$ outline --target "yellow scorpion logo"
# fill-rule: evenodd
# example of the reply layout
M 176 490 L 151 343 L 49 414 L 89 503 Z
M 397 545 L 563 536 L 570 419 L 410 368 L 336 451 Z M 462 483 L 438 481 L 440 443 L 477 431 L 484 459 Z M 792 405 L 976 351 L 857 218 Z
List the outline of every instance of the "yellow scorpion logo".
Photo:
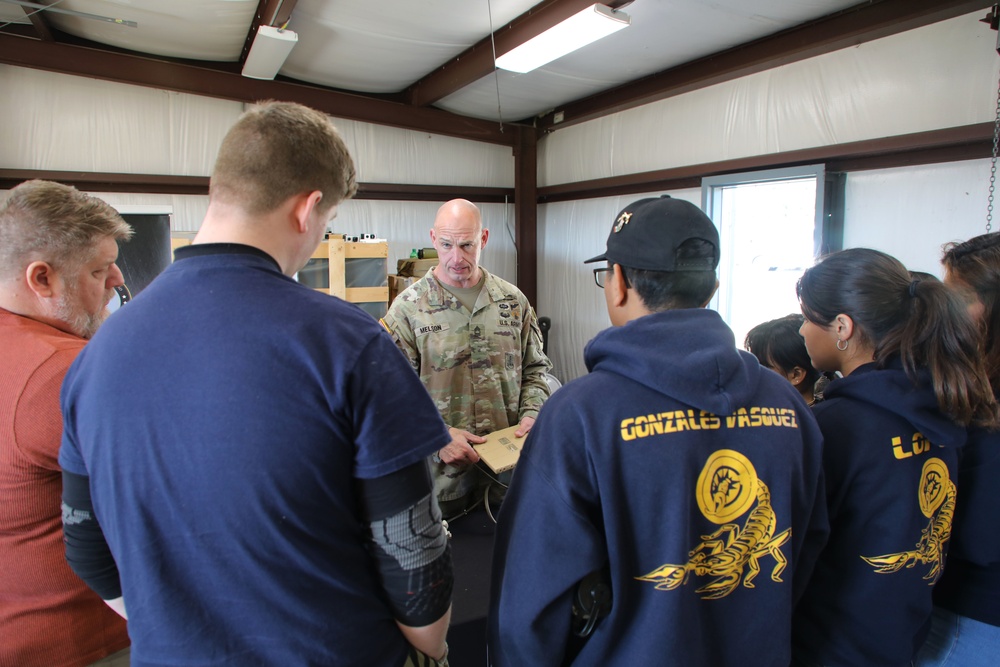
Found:
M 758 479 L 754 467 L 746 457 L 733 450 L 719 450 L 711 456 L 702 471 L 697 484 L 697 502 L 704 516 L 715 523 L 724 525 L 711 534 L 701 536 L 702 541 L 690 552 L 688 562 L 682 565 L 667 564 L 635 579 L 655 583 L 658 590 L 673 590 L 685 584 L 690 575 L 716 577 L 713 581 L 695 590 L 704 599 L 719 599 L 732 593 L 742 580 L 745 588 L 754 588 L 753 580 L 760 572 L 759 559 L 769 554 L 777 561 L 770 578 L 776 582 L 782 582 L 780 575 L 788 563 L 780 548 L 791 538 L 791 527 L 775 535 L 777 519 L 770 502 L 769 488 Z M 741 529 L 737 524 L 728 522 L 746 513 L 755 500 L 756 504 Z
M 950 479 L 948 470 L 942 459 L 930 458 L 923 467 L 918 495 L 921 510 L 930 520 L 926 528 L 921 531 L 921 537 L 913 550 L 873 557 L 860 557 L 875 568 L 876 573 L 893 573 L 905 568 L 913 568 L 916 563 L 931 564 L 931 568 L 923 578 L 929 580 L 929 585 L 933 585 L 941 575 L 944 562 L 944 544 L 950 537 L 956 497 L 956 486 Z

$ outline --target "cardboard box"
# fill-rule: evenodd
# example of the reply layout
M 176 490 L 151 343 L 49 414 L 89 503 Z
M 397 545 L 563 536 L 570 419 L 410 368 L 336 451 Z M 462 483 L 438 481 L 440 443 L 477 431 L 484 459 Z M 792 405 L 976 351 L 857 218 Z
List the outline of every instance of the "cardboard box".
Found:
M 419 278 L 407 276 L 389 275 L 388 277 L 389 295 L 388 300 L 390 305 L 393 302 L 398 294 L 417 281 Z
M 426 272 L 438 264 L 438 258 L 428 259 L 405 258 L 397 260 L 397 275 L 407 277 L 413 277 L 420 278 L 424 276 Z
M 486 464 L 493 472 L 498 474 L 514 468 L 520 456 L 521 450 L 527 436 L 517 439 L 514 434 L 520 425 L 516 425 L 511 427 L 494 432 L 486 436 L 486 443 L 473 445 L 473 447 L 480 456 L 482 462 Z

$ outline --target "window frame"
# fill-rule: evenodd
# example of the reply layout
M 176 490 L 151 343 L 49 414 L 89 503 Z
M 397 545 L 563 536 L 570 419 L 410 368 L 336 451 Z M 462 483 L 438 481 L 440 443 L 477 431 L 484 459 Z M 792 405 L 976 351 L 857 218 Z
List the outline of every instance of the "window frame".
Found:
M 720 307 L 721 293 L 728 294 L 727 281 L 734 281 L 734 276 L 728 275 L 727 259 L 732 257 L 727 246 L 727 237 L 720 220 L 723 189 L 743 185 L 798 180 L 811 177 L 815 179 L 816 185 L 813 228 L 813 257 L 814 261 L 825 255 L 843 249 L 844 203 L 846 195 L 846 173 L 827 171 L 825 163 L 734 173 L 704 177 L 701 181 L 702 208 L 719 230 L 721 244 L 719 277 L 720 287 L 709 306 L 728 319 L 728 307 L 724 313 Z

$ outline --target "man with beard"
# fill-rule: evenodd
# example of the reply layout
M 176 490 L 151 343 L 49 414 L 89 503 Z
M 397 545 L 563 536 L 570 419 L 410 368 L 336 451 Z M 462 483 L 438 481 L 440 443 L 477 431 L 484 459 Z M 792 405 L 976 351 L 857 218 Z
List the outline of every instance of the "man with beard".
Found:
M 72 572 L 65 561 L 60 510 L 61 472 L 57 461 L 62 427 L 58 393 L 68 367 L 109 313 L 107 305 L 124 279 L 117 265 L 118 241 L 129 239 L 133 231 L 107 203 L 59 183 L 35 180 L 16 186 L 0 206 L 0 366 L 4 377 L 0 389 L 0 585 L 0 665 L 26 667 L 81 667 L 87 665 L 128 665 L 128 639 L 125 622 Z

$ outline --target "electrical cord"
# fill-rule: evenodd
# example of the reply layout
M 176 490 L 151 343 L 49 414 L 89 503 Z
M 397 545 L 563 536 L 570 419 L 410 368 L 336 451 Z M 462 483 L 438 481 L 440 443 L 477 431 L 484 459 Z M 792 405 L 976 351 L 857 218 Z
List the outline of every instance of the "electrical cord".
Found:
M 66 0 L 55 0 L 57 1 L 43 8 L 36 9 L 35 11 L 25 13 L 25 18 L 29 17 L 42 12 L 53 7 L 57 6 Z M 7 22 L 0 25 L 0 30 L 1 30 L 15 23 L 20 23 L 12 20 Z M 13 4 L 19 4 L 17 3 L 10 3 Z

